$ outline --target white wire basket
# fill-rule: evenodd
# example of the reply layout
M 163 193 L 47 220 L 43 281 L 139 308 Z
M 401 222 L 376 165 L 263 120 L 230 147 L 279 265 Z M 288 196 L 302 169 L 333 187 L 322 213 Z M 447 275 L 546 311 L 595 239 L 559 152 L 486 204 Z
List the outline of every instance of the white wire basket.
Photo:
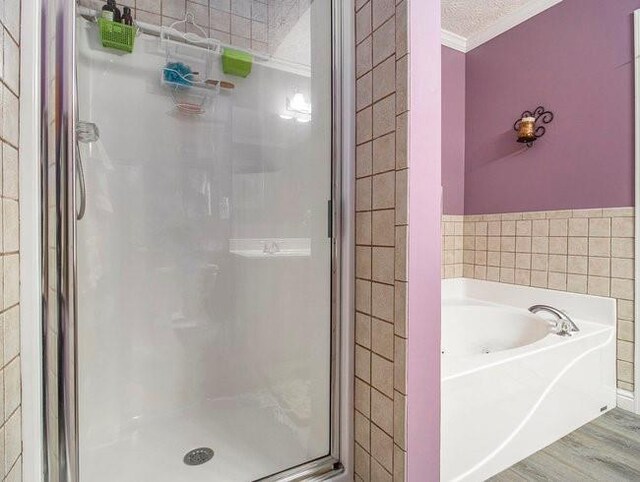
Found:
M 214 59 L 220 54 L 222 49 L 219 41 L 207 37 L 206 31 L 196 24 L 193 14 L 188 11 L 184 20 L 175 22 L 167 27 L 162 27 L 160 34 L 160 50 L 164 53 L 166 62 L 160 73 L 161 83 L 169 89 L 176 108 L 180 111 L 187 114 L 203 114 L 212 103 L 213 99 L 218 95 L 220 88 L 219 82 L 212 81 Z M 201 36 L 192 32 L 182 32 L 177 28 L 183 24 L 185 31 L 189 28 L 202 34 Z

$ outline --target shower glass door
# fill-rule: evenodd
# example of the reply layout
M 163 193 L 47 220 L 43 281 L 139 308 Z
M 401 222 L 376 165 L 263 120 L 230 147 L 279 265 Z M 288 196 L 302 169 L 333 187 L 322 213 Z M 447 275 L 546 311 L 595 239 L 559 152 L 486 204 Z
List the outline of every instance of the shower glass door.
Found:
M 262 479 L 330 456 L 336 429 L 332 429 L 332 249 L 330 201 L 332 197 L 332 24 L 330 0 L 234 1 L 225 1 L 193 10 L 195 23 L 241 51 L 252 53 L 251 73 L 245 78 L 223 73 L 221 45 L 170 36 L 144 24 L 131 54 L 102 47 L 92 13 L 80 7 L 76 25 L 78 118 L 100 134 L 79 142 L 85 188 L 76 190 L 77 204 L 86 199 L 86 213 L 77 223 L 77 387 L 80 480 L 84 482 L 243 481 Z M 169 76 L 188 67 L 198 84 L 177 86 Z M 222 34 L 213 20 L 229 22 L 232 36 Z M 200 33 L 192 24 L 174 24 L 178 32 Z M 234 34 L 236 24 L 247 27 L 241 37 Z M 164 26 L 180 19 L 162 18 Z

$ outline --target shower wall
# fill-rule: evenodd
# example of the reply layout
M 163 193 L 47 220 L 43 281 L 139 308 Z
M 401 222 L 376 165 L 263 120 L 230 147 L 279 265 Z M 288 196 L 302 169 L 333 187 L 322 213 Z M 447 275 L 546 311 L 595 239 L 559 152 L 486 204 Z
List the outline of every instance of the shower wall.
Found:
M 0 366 L 0 441 L 0 479 L 18 481 L 22 480 L 21 399 L 21 386 L 19 280 L 20 249 L 19 230 L 18 171 L 19 157 L 20 65 L 20 20 L 21 0 L 6 0 L 3 4 L 3 14 L 0 18 L 0 69 L 0 103 L 2 107 L 0 135 L 1 157 L 2 244 L 0 262 Z
M 356 481 L 387 480 L 401 481 L 405 480 L 406 442 L 405 430 L 407 393 L 406 380 L 407 233 L 408 229 L 407 206 L 408 53 L 407 20 L 408 0 L 397 3 L 393 0 L 356 0 L 356 178 L 356 259 L 355 432 L 355 465 Z

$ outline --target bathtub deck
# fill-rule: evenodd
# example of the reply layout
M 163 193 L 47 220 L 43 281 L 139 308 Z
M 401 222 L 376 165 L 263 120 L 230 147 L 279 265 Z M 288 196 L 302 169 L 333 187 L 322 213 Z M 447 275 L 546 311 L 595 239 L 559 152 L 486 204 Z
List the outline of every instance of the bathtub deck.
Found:
M 494 477 L 488 480 L 496 482 L 537 481 L 559 481 L 574 482 L 590 480 L 603 481 L 629 481 L 640 480 L 640 416 L 618 409 L 614 409 L 549 446 Z

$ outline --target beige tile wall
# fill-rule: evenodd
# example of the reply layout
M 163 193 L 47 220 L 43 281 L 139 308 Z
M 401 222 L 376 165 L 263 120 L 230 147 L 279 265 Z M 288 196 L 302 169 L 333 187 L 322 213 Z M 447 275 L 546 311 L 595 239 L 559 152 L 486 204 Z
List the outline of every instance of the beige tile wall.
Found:
M 0 360 L 1 364 L 0 379 L 0 475 L 3 480 L 18 481 L 22 479 L 21 396 L 20 331 L 19 288 L 19 206 L 18 202 L 19 122 L 20 42 L 20 0 L 5 0 L 0 3 L 4 8 L 0 13 L 0 97 L 1 103 L 0 148 L 2 164 L 0 172 L 2 209 L 1 224 L 0 289 Z
M 216 38 L 225 43 L 262 52 L 273 53 L 286 35 L 293 27 L 301 16 L 309 7 L 313 0 L 117 0 L 118 7 L 131 6 L 135 20 L 155 25 L 169 25 L 178 20 L 183 20 L 187 11 L 195 15 L 196 23 L 207 31 L 210 37 Z M 101 0 L 80 0 L 80 4 L 98 10 L 106 3 Z
M 617 367 L 618 388 L 633 391 L 634 371 L 633 360 L 634 340 L 634 208 L 615 208 L 611 209 L 597 209 L 517 213 L 464 216 L 463 229 L 463 263 L 462 276 L 471 278 L 610 297 L 617 299 L 618 316 Z M 445 229 L 445 243 L 451 246 L 451 240 L 447 240 L 447 231 L 455 233 L 457 223 L 443 218 Z M 443 274 L 451 274 L 451 265 L 443 264 Z M 444 263 L 452 259 L 452 254 L 445 251 Z
M 356 0 L 356 92 L 357 96 L 356 209 L 356 290 L 355 401 L 355 479 L 359 481 L 403 481 L 406 454 L 405 433 L 406 381 L 405 364 L 406 328 L 405 318 L 406 296 L 407 190 L 407 70 L 408 66 L 406 0 Z
M 443 238 L 442 243 L 442 279 L 463 277 L 463 265 L 464 215 L 442 215 L 442 221 L 441 230 Z

